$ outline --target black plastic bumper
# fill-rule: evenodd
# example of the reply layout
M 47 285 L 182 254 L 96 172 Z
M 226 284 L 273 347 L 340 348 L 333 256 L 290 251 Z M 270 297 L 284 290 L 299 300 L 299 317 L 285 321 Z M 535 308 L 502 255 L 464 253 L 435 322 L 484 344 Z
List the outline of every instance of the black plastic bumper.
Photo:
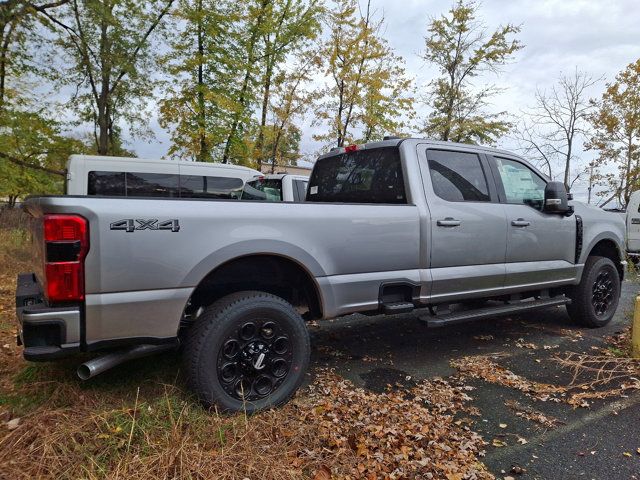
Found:
M 80 351 L 81 336 L 80 332 L 81 318 L 81 311 L 79 306 L 50 307 L 45 303 L 41 288 L 34 274 L 28 273 L 18 275 L 16 295 L 16 312 L 19 324 L 18 343 L 24 345 L 24 358 L 30 361 L 41 361 L 52 360 L 65 357 Z

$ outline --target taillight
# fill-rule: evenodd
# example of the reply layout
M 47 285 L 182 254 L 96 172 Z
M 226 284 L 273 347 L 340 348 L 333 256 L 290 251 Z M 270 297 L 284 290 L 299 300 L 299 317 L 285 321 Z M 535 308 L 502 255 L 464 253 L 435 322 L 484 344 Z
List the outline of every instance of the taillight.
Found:
M 345 153 L 350 153 L 354 152 L 358 150 L 358 145 L 356 144 L 352 144 L 344 147 L 345 151 Z
M 45 266 L 45 290 L 47 298 L 50 302 L 68 302 L 84 300 L 84 260 L 89 249 L 88 221 L 79 215 L 54 214 L 44 216 Z

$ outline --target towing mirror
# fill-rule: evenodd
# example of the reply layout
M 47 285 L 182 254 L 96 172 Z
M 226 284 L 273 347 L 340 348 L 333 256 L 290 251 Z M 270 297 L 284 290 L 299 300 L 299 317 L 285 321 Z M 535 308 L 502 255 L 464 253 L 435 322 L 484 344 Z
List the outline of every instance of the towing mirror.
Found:
M 564 183 L 551 181 L 547 183 L 544 193 L 544 211 L 550 213 L 556 213 L 565 214 L 571 210 L 568 204 L 568 195 L 566 191 Z

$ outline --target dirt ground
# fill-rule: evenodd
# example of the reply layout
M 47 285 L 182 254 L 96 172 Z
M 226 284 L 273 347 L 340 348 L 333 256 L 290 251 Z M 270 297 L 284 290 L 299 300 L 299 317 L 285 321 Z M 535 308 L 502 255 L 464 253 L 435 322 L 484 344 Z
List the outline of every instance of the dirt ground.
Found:
M 386 317 L 353 316 L 312 325 L 313 364 L 306 386 L 284 407 L 253 416 L 223 415 L 202 409 L 185 390 L 181 379 L 179 353 L 127 363 L 83 384 L 73 375 L 80 358 L 54 363 L 28 364 L 15 343 L 14 289 L 16 273 L 29 267 L 28 239 L 20 230 L 0 230 L 0 478 L 313 478 L 404 478 L 427 479 L 538 478 L 543 479 L 598 478 L 619 479 L 638 478 L 640 467 L 640 436 L 636 433 L 640 418 L 640 366 L 627 358 L 629 313 L 638 288 L 635 282 L 625 281 L 621 305 L 613 322 L 603 329 L 591 330 L 575 327 L 561 308 L 505 319 L 496 319 L 439 329 L 427 329 L 415 314 Z

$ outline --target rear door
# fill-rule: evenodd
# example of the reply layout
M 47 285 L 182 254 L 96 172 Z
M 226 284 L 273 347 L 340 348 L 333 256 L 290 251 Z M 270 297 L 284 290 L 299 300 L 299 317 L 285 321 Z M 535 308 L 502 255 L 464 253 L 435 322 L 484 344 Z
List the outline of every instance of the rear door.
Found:
M 576 217 L 543 212 L 545 180 L 542 176 L 520 159 L 513 157 L 493 156 L 489 157 L 506 214 L 508 231 L 506 261 L 506 287 L 522 287 L 560 282 L 572 281 L 575 277 L 575 263 Z
M 431 240 L 428 246 L 430 269 L 432 276 L 431 300 L 454 300 L 458 297 L 482 296 L 493 291 L 498 292 L 504 285 L 506 241 L 506 219 L 503 205 L 499 203 L 497 192 L 486 157 L 472 149 L 439 147 L 419 147 L 420 166 L 430 217 Z

